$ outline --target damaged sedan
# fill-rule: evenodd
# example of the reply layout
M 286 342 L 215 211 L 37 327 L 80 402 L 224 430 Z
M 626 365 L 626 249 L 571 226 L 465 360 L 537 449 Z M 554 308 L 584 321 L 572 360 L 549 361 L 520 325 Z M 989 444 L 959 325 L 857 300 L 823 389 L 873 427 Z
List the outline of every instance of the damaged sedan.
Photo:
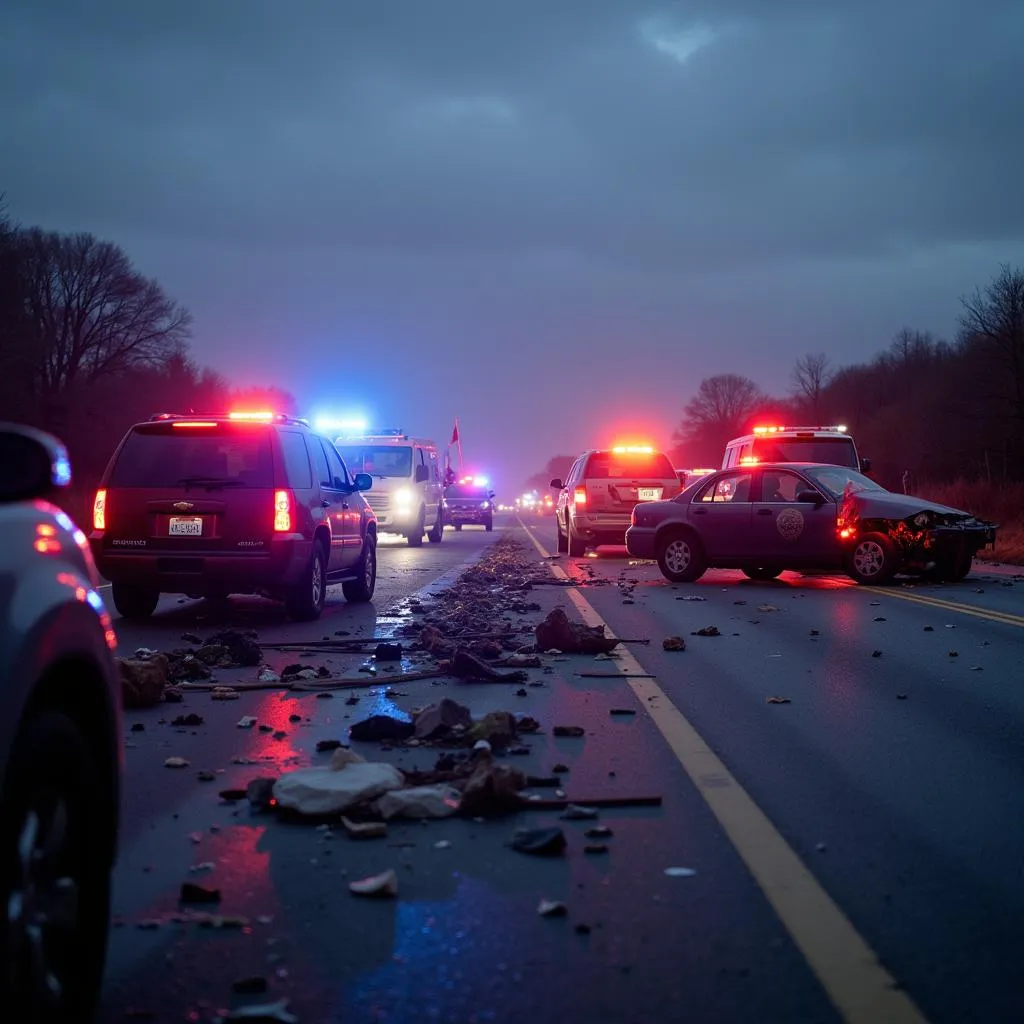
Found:
M 861 584 L 884 584 L 899 572 L 951 582 L 962 580 L 970 573 L 976 552 L 995 541 L 997 526 L 967 513 L 913 496 L 892 492 L 853 469 L 829 465 L 780 463 L 737 467 L 700 478 L 673 499 L 641 504 L 634 510 L 626 541 L 629 552 L 636 557 L 656 560 L 663 575 L 672 582 L 694 582 L 709 568 L 739 568 L 753 580 L 770 580 L 786 570 L 846 573 Z

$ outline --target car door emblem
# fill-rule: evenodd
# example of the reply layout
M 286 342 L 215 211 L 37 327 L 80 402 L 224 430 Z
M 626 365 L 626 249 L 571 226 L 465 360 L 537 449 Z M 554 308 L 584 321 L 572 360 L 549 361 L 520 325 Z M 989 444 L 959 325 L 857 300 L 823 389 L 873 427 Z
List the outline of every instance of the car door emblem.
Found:
M 187 511 L 193 508 L 194 506 L 192 502 L 184 501 L 180 501 L 173 504 L 173 509 L 180 511 Z
M 803 531 L 805 523 L 803 514 L 799 510 L 792 508 L 787 508 L 780 512 L 776 520 L 776 526 L 780 535 L 787 541 L 793 541 L 799 538 Z

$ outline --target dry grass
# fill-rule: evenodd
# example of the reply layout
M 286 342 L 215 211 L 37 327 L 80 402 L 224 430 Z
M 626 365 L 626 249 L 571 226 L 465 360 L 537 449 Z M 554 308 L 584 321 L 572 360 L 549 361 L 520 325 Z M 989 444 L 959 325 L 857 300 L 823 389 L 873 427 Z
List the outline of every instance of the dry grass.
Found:
M 916 490 L 920 496 L 966 511 L 999 524 L 995 549 L 987 548 L 977 554 L 978 559 L 1024 565 L 1024 484 L 998 485 L 983 481 L 958 480 L 950 484 L 920 486 Z

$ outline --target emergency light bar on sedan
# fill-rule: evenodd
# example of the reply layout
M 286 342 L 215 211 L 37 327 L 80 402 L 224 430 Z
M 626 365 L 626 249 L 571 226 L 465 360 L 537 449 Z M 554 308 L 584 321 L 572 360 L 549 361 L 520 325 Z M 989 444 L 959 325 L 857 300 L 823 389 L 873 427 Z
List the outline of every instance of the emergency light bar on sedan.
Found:
M 610 450 L 617 454 L 627 453 L 632 454 L 652 454 L 655 450 L 652 446 L 646 445 L 621 445 L 615 446 Z

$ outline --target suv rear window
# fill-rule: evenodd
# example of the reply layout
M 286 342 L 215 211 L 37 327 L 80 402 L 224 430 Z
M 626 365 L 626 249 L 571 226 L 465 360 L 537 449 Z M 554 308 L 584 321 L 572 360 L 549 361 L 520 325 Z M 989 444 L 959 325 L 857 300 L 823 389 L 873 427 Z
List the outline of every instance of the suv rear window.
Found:
M 152 428 L 140 427 L 132 431 L 120 451 L 109 481 L 111 487 L 170 488 L 183 485 L 190 479 L 223 482 L 233 487 L 272 488 L 274 484 L 271 431 L 258 427 L 223 424 L 216 428 L 176 429 L 167 424 L 159 424 Z
M 849 438 L 782 438 L 759 439 L 754 442 L 754 452 L 760 462 L 784 462 L 831 464 L 860 470 L 854 447 Z
M 600 479 L 631 478 L 653 478 L 662 479 L 675 478 L 676 474 L 667 456 L 660 452 L 646 453 L 597 452 L 590 456 L 584 475 L 588 478 Z

